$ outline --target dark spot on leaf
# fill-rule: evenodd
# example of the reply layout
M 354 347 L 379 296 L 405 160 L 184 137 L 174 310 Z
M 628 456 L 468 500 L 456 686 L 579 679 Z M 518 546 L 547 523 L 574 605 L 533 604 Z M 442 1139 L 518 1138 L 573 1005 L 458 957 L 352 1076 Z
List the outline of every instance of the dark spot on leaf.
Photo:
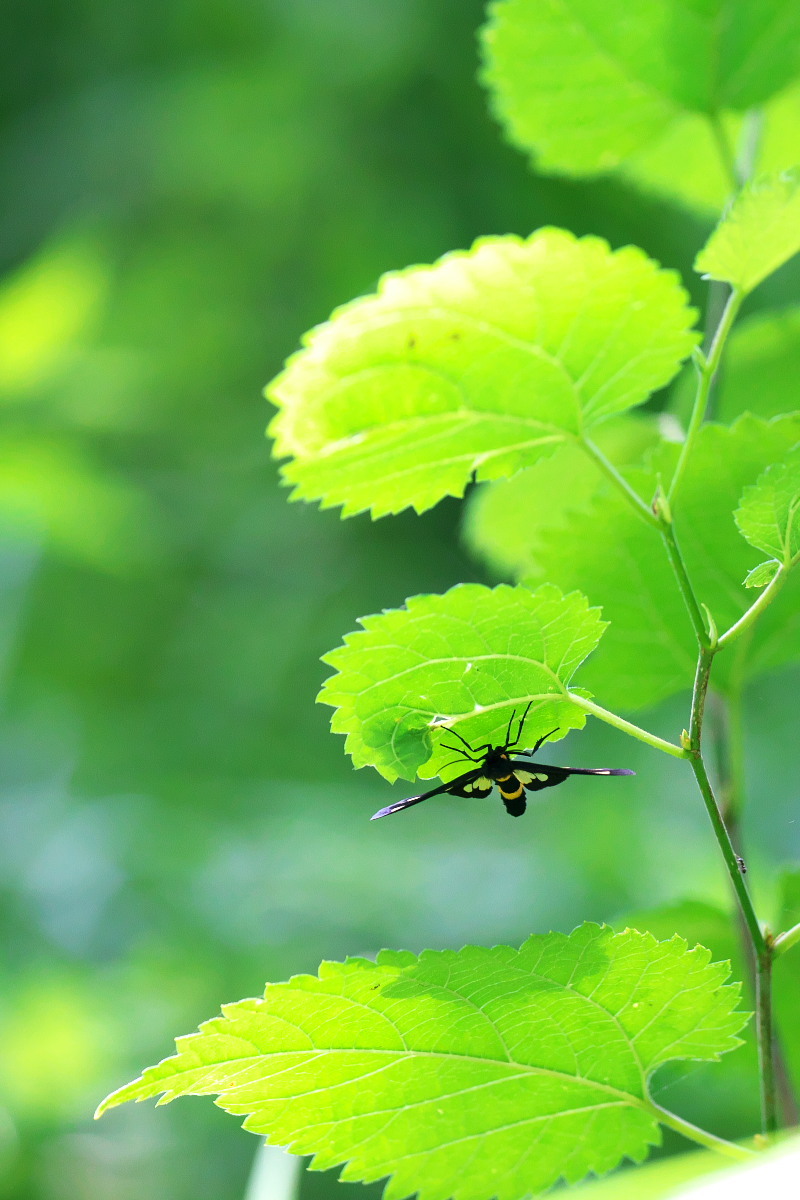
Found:
M 412 350 L 416 347 L 416 337 L 412 334 L 408 336 L 406 346 L 407 344 L 407 349 Z
M 460 341 L 462 336 L 460 331 L 453 331 L 450 335 L 450 339 L 453 341 Z

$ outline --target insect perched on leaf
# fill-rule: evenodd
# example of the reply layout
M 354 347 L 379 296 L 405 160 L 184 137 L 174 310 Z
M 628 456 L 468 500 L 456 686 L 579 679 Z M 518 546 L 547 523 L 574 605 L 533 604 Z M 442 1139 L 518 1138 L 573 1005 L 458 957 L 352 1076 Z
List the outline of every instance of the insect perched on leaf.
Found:
M 635 775 L 634 771 L 626 769 L 594 768 L 568 768 L 525 761 L 520 758 L 511 758 L 509 753 L 519 745 L 531 702 L 520 718 L 515 738 L 510 735 L 517 711 L 511 713 L 504 743 L 498 747 L 488 744 L 475 748 L 453 729 L 448 731 L 460 740 L 467 749 L 442 743 L 444 749 L 449 749 L 478 765 L 449 781 L 421 794 L 393 803 L 374 814 L 373 820 L 401 811 L 439 794 L 487 798 L 497 783 L 507 814 L 519 817 L 526 811 L 525 791 L 534 792 L 563 783 L 570 775 Z M 518 750 L 518 754 L 529 760 L 547 739 L 557 733 L 556 729 L 541 737 L 531 750 Z

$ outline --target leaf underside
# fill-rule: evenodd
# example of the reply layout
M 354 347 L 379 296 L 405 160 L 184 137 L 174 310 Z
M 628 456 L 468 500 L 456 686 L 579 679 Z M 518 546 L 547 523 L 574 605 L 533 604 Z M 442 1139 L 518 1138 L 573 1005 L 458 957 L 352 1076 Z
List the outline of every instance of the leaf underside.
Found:
M 658 1066 L 675 1058 L 712 1059 L 735 1047 L 746 1015 L 735 1011 L 740 987 L 724 986 L 729 964 L 710 964 L 710 952 L 677 938 L 659 944 L 651 935 L 585 924 L 569 935 L 532 936 L 519 951 L 505 946 L 414 954 L 382 951 L 375 963 L 360 958 L 321 966 L 319 977 L 303 976 L 267 988 L 264 997 L 229 1005 L 196 1034 L 177 1040 L 178 1053 L 107 1099 L 99 1112 L 125 1101 L 163 1095 L 163 1103 L 183 1094 L 214 1094 L 223 1109 L 246 1118 L 245 1127 L 298 1154 L 313 1154 L 315 1170 L 346 1163 L 342 1179 L 372 1181 L 389 1176 L 385 1197 L 398 1200 L 417 1192 L 421 1200 L 513 1200 L 545 1190 L 561 1177 L 571 1182 L 610 1170 L 625 1156 L 639 1162 L 659 1139 L 658 1114 L 648 1098 L 648 1079 Z
M 544 585 L 535 591 L 504 585 L 491 589 L 479 584 L 461 584 L 442 594 L 409 598 L 405 607 L 361 619 L 363 630 L 345 637 L 345 644 L 323 658 L 338 672 L 326 681 L 318 699 L 336 708 L 331 729 L 347 735 L 346 748 L 356 766 L 373 765 L 388 779 L 437 776 L 454 754 L 441 746 L 451 726 L 474 745 L 503 743 L 511 713 L 520 713 L 532 701 L 525 727 L 525 746 L 557 728 L 562 734 L 585 725 L 585 714 L 567 697 L 567 686 L 578 666 L 596 647 L 606 625 L 578 592 L 565 596 L 554 586 Z M 450 778 L 465 767 L 450 769 Z
M 693 119 L 708 124 L 705 166 L 718 157 L 708 118 L 761 105 L 800 74 L 800 11 L 794 0 L 715 0 L 701 4 L 677 4 L 672 0 L 650 0 L 649 4 L 632 6 L 628 0 L 500 0 L 492 5 L 483 34 L 485 65 L 483 78 L 490 90 L 495 113 L 513 142 L 534 155 L 537 169 L 581 176 L 612 170 Z M 678 175 L 683 164 L 676 144 L 673 165 Z
M 510 236 L 481 239 L 469 252 L 449 254 L 431 267 L 415 267 L 383 277 L 378 292 L 338 309 L 328 323 L 313 330 L 266 393 L 279 410 L 270 426 L 276 456 L 290 459 L 281 469 L 296 498 L 321 500 L 324 506 L 342 505 L 344 516 L 368 509 L 376 517 L 410 507 L 422 512 L 447 495 L 461 496 L 469 480 L 507 476 L 606 418 L 637 405 L 670 380 L 697 340 L 691 329 L 694 318 L 676 274 L 662 270 L 634 246 L 612 252 L 605 241 L 544 228 L 525 240 Z

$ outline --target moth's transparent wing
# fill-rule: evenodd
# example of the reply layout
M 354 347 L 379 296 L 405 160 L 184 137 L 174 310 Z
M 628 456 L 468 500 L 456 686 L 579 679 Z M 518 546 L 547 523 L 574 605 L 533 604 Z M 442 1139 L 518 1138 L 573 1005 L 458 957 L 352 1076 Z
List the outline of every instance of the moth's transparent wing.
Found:
M 447 793 L 462 796 L 487 796 L 492 789 L 492 782 L 481 775 L 479 767 L 465 773 L 448 783 L 442 784 L 424 793 L 395 802 L 378 811 L 370 818 L 373 820 L 402 811 L 436 795 Z

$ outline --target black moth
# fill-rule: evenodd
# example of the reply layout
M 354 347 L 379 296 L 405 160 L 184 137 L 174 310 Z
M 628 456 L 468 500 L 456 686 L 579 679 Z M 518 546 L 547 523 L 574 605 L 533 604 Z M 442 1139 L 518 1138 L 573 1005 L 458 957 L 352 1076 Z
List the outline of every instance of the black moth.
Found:
M 511 713 L 504 744 L 500 746 L 485 745 L 474 749 L 456 730 L 448 730 L 463 743 L 466 749 L 443 744 L 443 748 L 455 751 L 458 755 L 479 764 L 449 782 L 421 794 L 393 803 L 374 814 L 373 820 L 401 811 L 432 797 L 444 793 L 466 797 L 487 798 L 497 783 L 507 813 L 517 818 L 526 811 L 525 791 L 534 792 L 563 783 L 570 775 L 635 775 L 634 771 L 626 769 L 606 769 L 566 768 L 510 758 L 509 752 L 519 745 L 531 702 L 520 718 L 515 738 L 510 736 L 516 712 Z M 532 750 L 518 750 L 528 761 L 546 740 L 559 730 L 553 730 L 538 740 Z

